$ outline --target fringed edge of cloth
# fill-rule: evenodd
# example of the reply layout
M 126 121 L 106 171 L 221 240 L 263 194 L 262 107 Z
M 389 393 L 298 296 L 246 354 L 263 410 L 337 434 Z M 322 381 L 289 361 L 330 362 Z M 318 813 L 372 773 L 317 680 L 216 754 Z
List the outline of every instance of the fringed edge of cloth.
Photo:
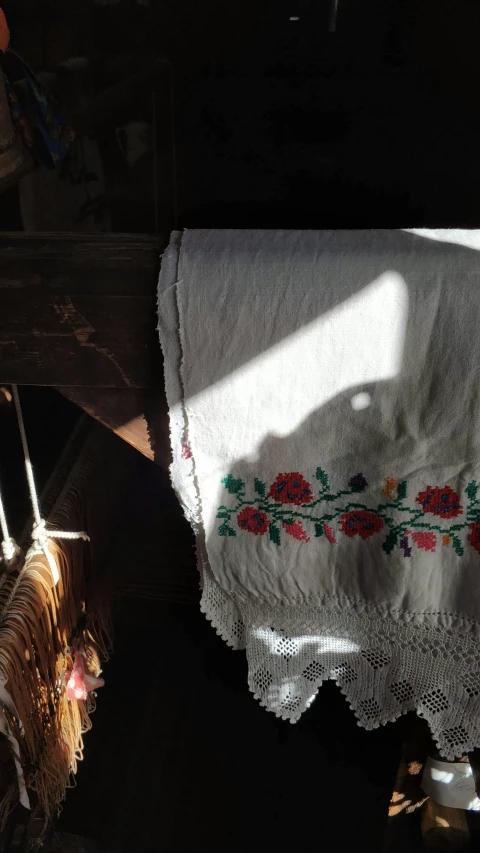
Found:
M 55 587 L 46 554 L 30 552 L 14 573 L 0 575 L 0 676 L 11 702 L 9 707 L 2 703 L 3 731 L 7 731 L 12 748 L 12 756 L 21 771 L 10 783 L 0 802 L 0 828 L 4 827 L 10 812 L 21 797 L 21 772 L 29 795 L 34 814 L 47 824 L 72 782 L 83 753 L 83 734 L 91 728 L 90 715 L 95 707 L 95 693 L 88 693 L 86 699 L 68 699 L 66 688 L 76 649 L 84 650 L 88 675 L 99 676 L 102 662 L 108 658 L 113 638 L 109 601 L 102 584 L 102 571 L 112 525 L 108 523 L 123 498 L 122 445 L 102 427 L 82 417 L 45 489 L 42 504 L 49 529 L 87 529 L 91 542 L 75 540 L 49 540 L 49 547 L 58 567 L 60 579 Z

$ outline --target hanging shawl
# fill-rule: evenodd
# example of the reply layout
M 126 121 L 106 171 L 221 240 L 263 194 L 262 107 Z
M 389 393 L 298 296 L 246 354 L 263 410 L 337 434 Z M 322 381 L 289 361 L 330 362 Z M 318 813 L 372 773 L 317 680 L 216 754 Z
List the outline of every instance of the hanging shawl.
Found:
M 10 535 L 4 505 L 0 494 L 1 563 L 0 584 L 0 733 L 8 740 L 16 771 L 16 782 L 3 792 L 0 807 L 0 829 L 18 799 L 44 820 L 44 829 L 64 795 L 83 753 L 83 733 L 91 727 L 89 716 L 95 705 L 95 690 L 104 684 L 100 677 L 100 658 L 107 657 L 108 611 L 97 592 L 97 602 L 91 580 L 92 560 L 89 538 L 80 526 L 86 521 L 92 535 L 96 567 L 103 562 L 108 541 L 108 516 L 122 495 L 122 448 L 109 446 L 110 433 L 94 425 L 86 442 L 86 428 L 82 420 L 72 436 L 46 489 L 41 516 L 17 388 L 13 392 L 25 458 L 25 467 L 32 503 L 33 527 L 28 550 L 24 556 Z M 72 471 L 65 483 L 65 473 Z M 79 527 L 70 532 L 65 527 Z
M 171 471 L 174 486 L 195 530 L 203 589 L 202 608 L 219 633 L 234 649 L 247 648 L 250 688 L 263 706 L 294 723 L 313 700 L 324 679 L 335 679 L 362 725 L 370 730 L 413 709 L 426 718 L 444 756 L 452 759 L 480 744 L 480 415 L 480 233 L 199 231 L 175 234 L 163 262 L 158 301 L 174 459 Z

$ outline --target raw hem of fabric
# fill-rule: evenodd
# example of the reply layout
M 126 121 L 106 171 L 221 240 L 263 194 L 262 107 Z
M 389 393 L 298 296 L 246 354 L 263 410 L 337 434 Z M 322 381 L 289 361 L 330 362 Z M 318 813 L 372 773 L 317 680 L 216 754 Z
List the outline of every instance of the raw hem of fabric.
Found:
M 172 451 L 172 462 L 169 469 L 171 483 L 187 518 L 197 533 L 200 520 L 199 496 L 195 478 L 194 460 L 189 447 L 188 424 L 185 408 L 182 375 L 183 352 L 180 332 L 179 311 L 177 293 L 179 254 L 182 236 L 180 232 L 174 232 L 169 246 L 163 257 L 157 293 L 158 329 L 161 347 L 164 357 L 164 381 L 169 413 L 169 434 Z

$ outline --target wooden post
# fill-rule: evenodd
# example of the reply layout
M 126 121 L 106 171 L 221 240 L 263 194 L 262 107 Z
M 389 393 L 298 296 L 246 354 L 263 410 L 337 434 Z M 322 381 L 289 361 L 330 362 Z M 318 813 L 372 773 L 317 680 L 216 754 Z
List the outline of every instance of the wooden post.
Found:
M 404 853 L 422 839 L 424 848 L 438 850 L 461 850 L 467 848 L 469 841 L 469 830 L 464 810 L 444 807 L 435 802 L 425 794 L 421 786 L 424 765 L 428 756 L 436 753 L 427 723 L 413 714 L 407 721 L 401 759 L 389 808 L 389 814 L 382 853 Z M 419 812 L 421 816 L 419 823 L 418 818 Z
M 469 844 L 469 831 L 465 811 L 461 809 L 448 807 L 440 805 L 429 798 L 423 807 L 421 824 L 423 845 L 426 849 L 433 850 L 455 851 L 467 849 Z
M 415 834 L 415 829 L 419 833 L 416 817 L 418 811 L 425 802 L 427 798 L 421 787 L 421 781 L 424 764 L 428 756 L 432 743 L 430 734 L 427 724 L 415 715 L 411 715 L 405 722 L 405 733 L 402 749 L 402 754 L 390 802 L 383 848 L 381 853 L 402 853 L 406 850 L 410 849 L 412 838 Z
M 167 403 L 163 388 L 159 387 L 157 391 L 152 390 L 144 391 L 108 389 L 102 389 L 57 387 L 62 394 L 147 457 L 164 469 L 168 468 L 171 460 Z

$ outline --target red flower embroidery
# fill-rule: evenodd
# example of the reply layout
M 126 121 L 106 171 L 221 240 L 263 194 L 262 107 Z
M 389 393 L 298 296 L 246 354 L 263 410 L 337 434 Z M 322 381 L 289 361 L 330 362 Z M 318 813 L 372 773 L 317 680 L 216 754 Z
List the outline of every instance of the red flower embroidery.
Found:
M 480 523 L 477 522 L 469 524 L 470 532 L 468 536 L 468 540 L 474 549 L 480 553 Z
M 283 526 L 287 533 L 291 536 L 300 541 L 310 542 L 310 540 L 300 521 L 296 521 L 291 523 L 283 522 Z
M 262 535 L 267 532 L 269 523 L 268 516 L 263 512 L 253 507 L 246 507 L 238 514 L 237 519 L 239 527 L 244 530 L 254 533 L 256 535 Z
M 279 474 L 270 489 L 268 496 L 277 502 L 301 505 L 311 502 L 313 499 L 313 493 L 310 485 L 300 473 L 294 472 L 293 473 Z
M 412 538 L 418 548 L 435 553 L 436 549 L 436 537 L 434 533 L 429 531 L 424 532 L 423 531 L 419 532 L 412 532 Z
M 182 447 L 182 451 L 181 455 L 183 459 L 191 459 L 192 457 L 192 453 L 190 448 L 188 444 L 183 442 Z
M 364 540 L 369 538 L 384 527 L 384 521 L 378 516 L 372 512 L 361 510 L 355 510 L 347 513 L 341 516 L 340 523 L 341 529 L 347 536 L 352 537 L 358 535 Z
M 421 504 L 425 513 L 429 513 L 447 519 L 453 518 L 463 513 L 463 508 L 460 503 L 460 497 L 450 486 L 444 486 L 443 488 L 427 486 L 426 490 L 418 494 L 416 501 Z

